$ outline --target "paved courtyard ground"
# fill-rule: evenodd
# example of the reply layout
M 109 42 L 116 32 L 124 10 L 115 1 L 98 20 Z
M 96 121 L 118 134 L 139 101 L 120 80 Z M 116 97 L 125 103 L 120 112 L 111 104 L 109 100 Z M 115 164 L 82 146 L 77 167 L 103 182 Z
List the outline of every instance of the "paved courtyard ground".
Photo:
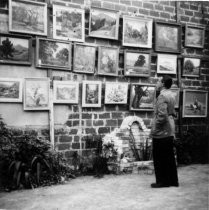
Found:
M 155 182 L 154 175 L 155 174 L 149 175 L 143 173 L 137 174 L 138 173 L 122 175 L 106 175 L 102 178 L 98 179 L 91 176 L 80 177 L 69 181 L 65 184 L 48 187 L 39 188 L 31 190 L 26 190 L 14 191 L 9 193 L 1 192 L 0 195 L 0 209 L 37 210 L 153 210 L 209 210 L 209 165 L 197 165 L 193 165 L 181 167 L 178 168 L 180 187 L 174 187 L 155 189 L 150 188 L 150 183 Z

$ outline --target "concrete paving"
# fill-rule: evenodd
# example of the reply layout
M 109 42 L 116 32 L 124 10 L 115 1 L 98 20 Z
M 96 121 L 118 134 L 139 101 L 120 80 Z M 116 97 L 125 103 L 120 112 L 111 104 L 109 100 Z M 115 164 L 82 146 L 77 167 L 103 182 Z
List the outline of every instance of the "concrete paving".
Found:
M 209 164 L 203 165 L 198 164 L 178 168 L 180 187 L 159 188 L 155 189 L 150 188 L 150 183 L 155 182 L 154 174 L 149 175 L 142 172 L 138 173 L 121 175 L 106 175 L 102 178 L 98 179 L 91 176 L 80 177 L 69 181 L 65 184 L 48 187 L 44 187 L 31 190 L 21 190 L 8 193 L 2 192 L 0 194 L 0 209 L 37 210 L 153 210 L 209 210 L 209 175 Z

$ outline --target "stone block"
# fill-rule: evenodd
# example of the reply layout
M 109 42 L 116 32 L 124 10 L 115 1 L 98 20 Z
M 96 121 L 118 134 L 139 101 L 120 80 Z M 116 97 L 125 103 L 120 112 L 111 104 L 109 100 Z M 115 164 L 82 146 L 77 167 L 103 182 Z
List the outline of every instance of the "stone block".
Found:
M 72 142 L 72 136 L 60 136 L 59 138 L 59 142 L 63 143 L 64 142 Z

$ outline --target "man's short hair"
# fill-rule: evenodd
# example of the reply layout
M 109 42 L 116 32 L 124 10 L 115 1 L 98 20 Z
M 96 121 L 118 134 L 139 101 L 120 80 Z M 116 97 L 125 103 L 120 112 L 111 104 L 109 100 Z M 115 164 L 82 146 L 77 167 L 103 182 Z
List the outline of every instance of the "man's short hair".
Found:
M 171 85 L 172 87 L 173 82 L 172 77 L 168 75 L 164 75 L 162 79 L 162 83 L 164 83 L 164 87 L 167 89 L 170 89 Z

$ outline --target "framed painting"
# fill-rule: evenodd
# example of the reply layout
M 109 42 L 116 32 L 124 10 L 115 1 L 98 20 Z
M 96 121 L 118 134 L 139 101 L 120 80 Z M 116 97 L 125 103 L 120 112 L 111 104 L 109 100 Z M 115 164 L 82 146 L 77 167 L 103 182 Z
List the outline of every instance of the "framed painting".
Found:
M 172 88 L 170 89 L 175 99 L 176 104 L 175 102 L 175 108 L 179 108 L 179 104 L 180 90 L 179 88 Z
M 101 107 L 101 98 L 102 82 L 100 81 L 83 81 L 82 86 L 82 107 Z
M 117 76 L 118 74 L 118 65 L 119 49 L 117 48 L 112 47 L 108 47 L 100 46 L 98 52 L 98 74 L 102 75 Z
M 195 77 L 199 77 L 200 73 L 200 69 L 201 59 L 198 58 L 186 57 L 183 60 L 183 69 L 182 76 Z
M 107 82 L 105 85 L 105 104 L 127 104 L 128 83 L 119 83 Z
M 130 100 L 129 109 L 135 111 L 153 111 L 154 107 L 155 95 L 155 85 L 145 84 L 131 84 L 130 93 Z
M 151 58 L 150 53 L 139 52 L 135 51 L 130 51 L 126 50 L 125 52 L 124 61 L 124 75 L 126 76 L 143 77 L 149 77 L 150 75 L 150 65 L 151 61 L 150 60 Z
M 47 5 L 46 3 L 36 2 L 27 0 L 9 0 L 9 31 L 14 32 L 30 34 L 41 35 L 47 36 Z
M 123 16 L 123 34 L 122 45 L 125 46 L 137 47 L 146 48 L 152 48 L 152 26 L 153 22 L 152 19 L 140 18 L 139 17 Z
M 177 70 L 177 55 L 160 54 L 158 54 L 157 61 L 157 73 L 162 74 L 176 74 Z
M 188 25 L 187 23 L 185 31 L 185 47 L 204 48 L 202 47 L 204 47 L 205 33 L 205 28 L 200 26 L 196 26 Z
M 176 53 L 181 53 L 181 24 L 164 22 L 156 21 L 155 24 L 155 51 L 163 52 Z
M 12 78 L 0 78 L 0 102 L 22 102 L 22 79 Z
M 119 18 L 119 12 L 115 10 L 104 9 L 98 8 L 91 8 L 90 12 L 89 29 L 89 36 L 101 38 L 110 39 L 118 39 Z
M 208 91 L 198 90 L 185 89 L 184 91 L 183 89 L 183 117 L 207 117 L 208 101 Z
M 81 73 L 94 74 L 95 68 L 96 50 L 96 46 L 85 45 L 76 43 L 74 45 L 74 54 L 73 71 L 76 72 Z
M 76 104 L 78 103 L 79 89 L 79 82 L 65 81 L 54 81 L 53 84 L 53 93 L 54 103 L 68 104 L 68 103 L 72 104 Z
M 31 65 L 31 37 L 27 36 L 20 36 L 5 34 L 0 34 L 0 65 L 1 63 L 8 64 L 14 64 L 27 65 Z
M 55 40 L 51 39 L 37 38 L 36 41 L 37 45 L 36 50 L 36 67 L 45 68 L 50 68 L 66 70 L 70 70 L 71 68 L 71 43 L 66 41 Z
M 84 42 L 85 40 L 85 13 L 83 9 L 81 9 L 69 7 L 57 5 L 53 5 L 53 38 L 58 39 L 73 41 L 80 42 Z
M 49 93 L 50 83 L 49 78 L 25 78 L 24 93 L 24 110 L 49 110 Z

